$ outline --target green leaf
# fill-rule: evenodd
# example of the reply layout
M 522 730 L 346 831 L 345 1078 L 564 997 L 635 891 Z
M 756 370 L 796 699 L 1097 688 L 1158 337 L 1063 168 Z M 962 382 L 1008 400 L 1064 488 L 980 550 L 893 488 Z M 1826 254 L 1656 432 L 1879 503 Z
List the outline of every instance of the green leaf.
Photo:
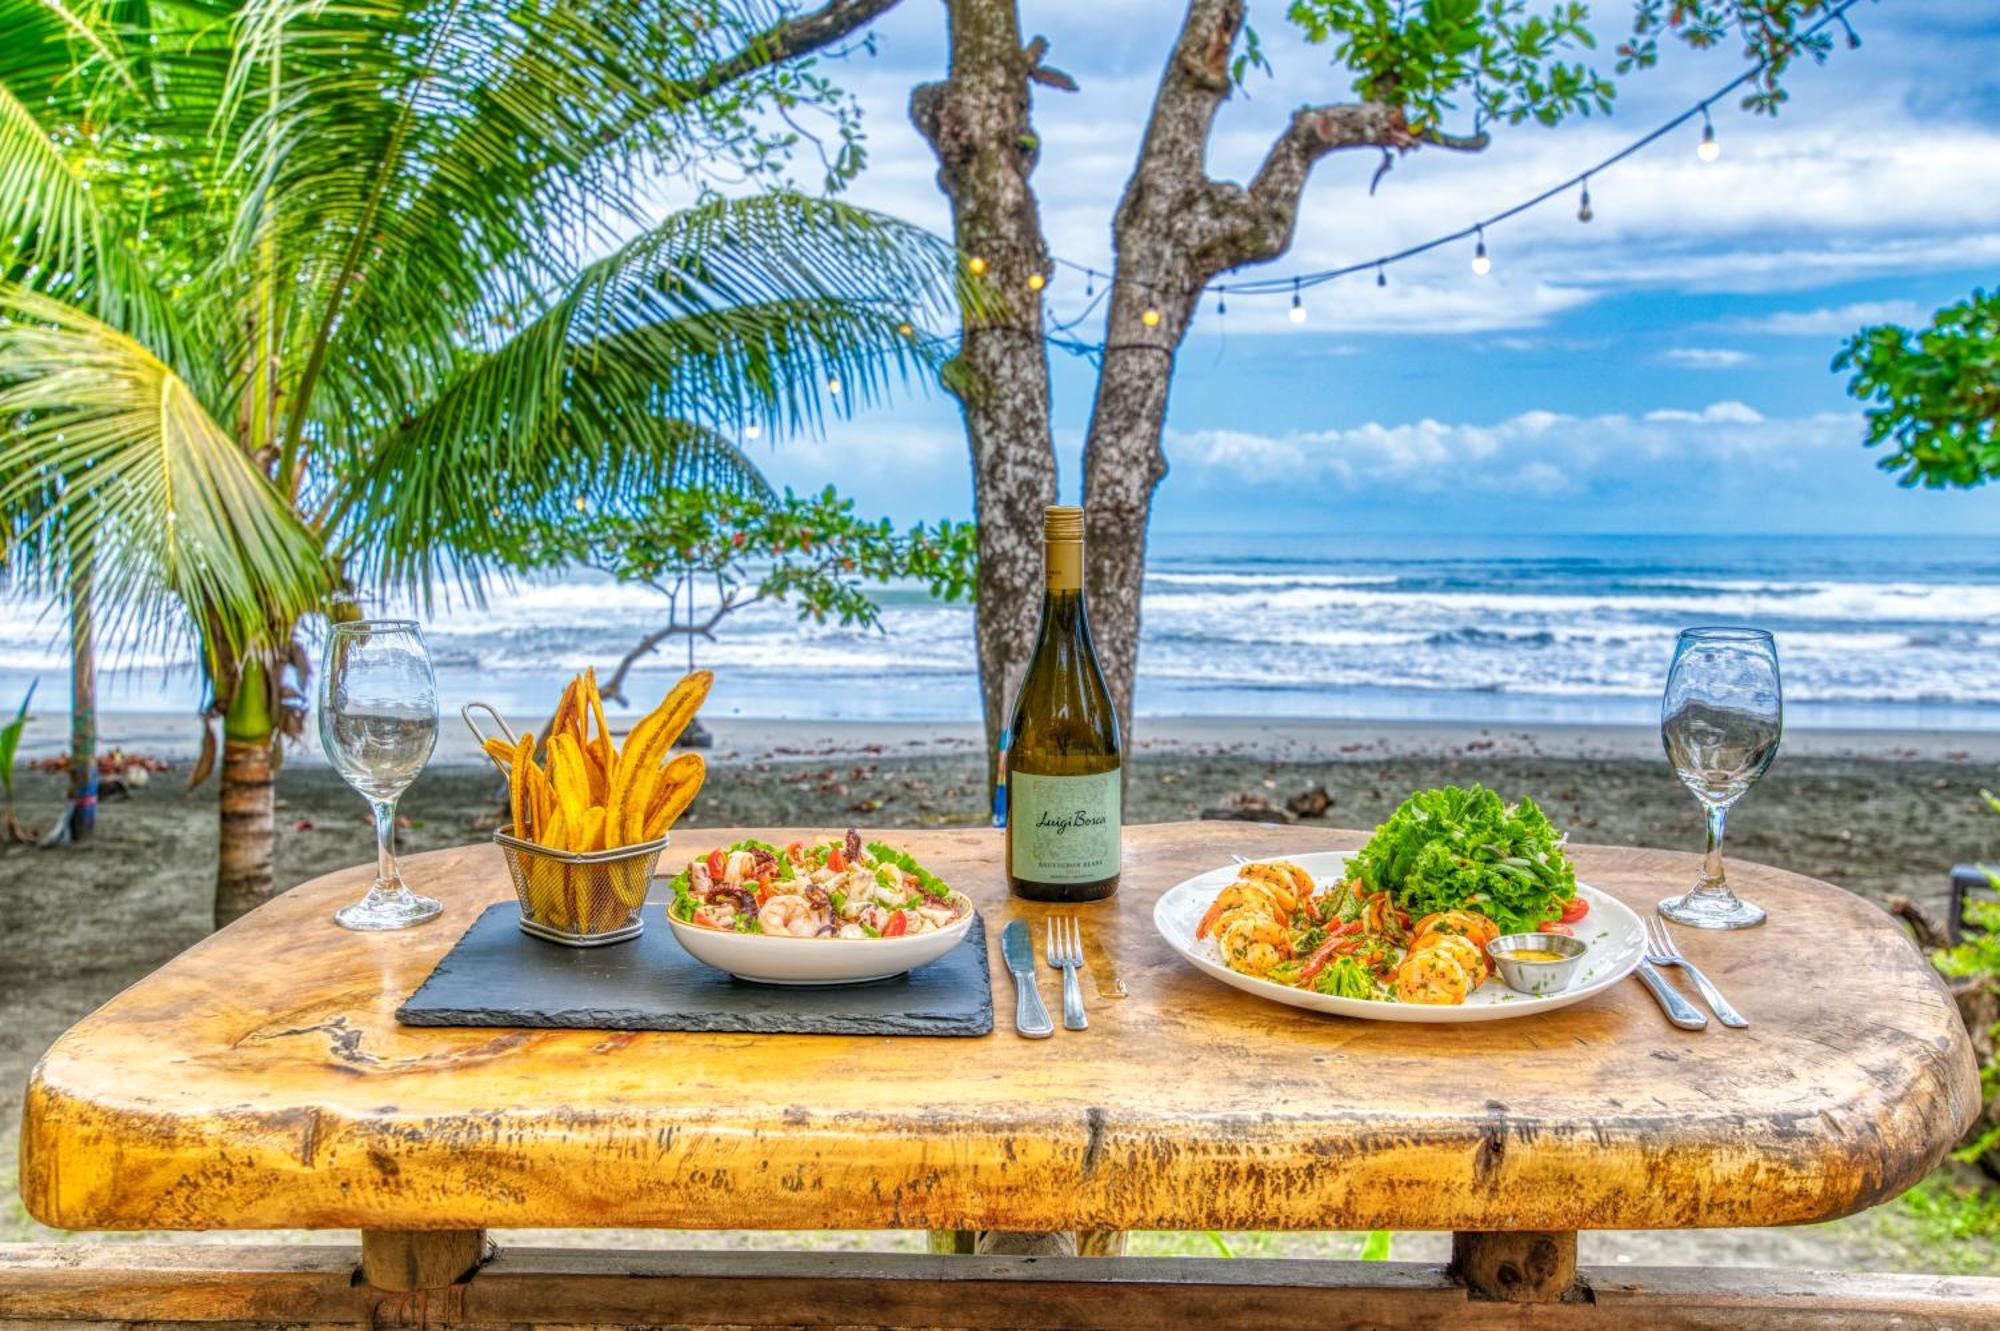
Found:
M 16 285 L 0 284 L 0 419 L 11 423 L 0 439 L 0 514 L 13 527 L 45 589 L 58 589 L 71 540 L 94 548 L 98 596 L 111 610 L 104 620 L 108 641 L 157 633 L 165 619 L 189 630 L 182 608 L 232 653 L 261 642 L 318 604 L 330 585 L 316 538 L 300 524 L 266 478 L 173 371 L 137 341 L 71 306 Z

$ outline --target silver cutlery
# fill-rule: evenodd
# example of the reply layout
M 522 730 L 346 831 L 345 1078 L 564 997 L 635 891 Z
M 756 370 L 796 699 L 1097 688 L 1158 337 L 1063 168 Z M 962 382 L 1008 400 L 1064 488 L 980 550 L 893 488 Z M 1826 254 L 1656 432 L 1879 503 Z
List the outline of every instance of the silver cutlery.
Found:
M 1721 1023 L 1730 1028 L 1745 1028 L 1749 1024 L 1700 969 L 1686 959 L 1678 947 L 1665 920 L 1649 916 L 1644 922 L 1648 941 L 1647 961 L 1655 966 L 1678 967 L 1686 972 L 1694 982 L 1701 995 Z
M 1061 971 L 1063 978 L 1063 1026 L 1069 1030 L 1083 1030 L 1089 1026 L 1084 1010 L 1080 981 L 1080 969 L 1084 963 L 1079 921 L 1074 917 L 1052 917 L 1047 921 L 1045 941 L 1047 961 L 1050 967 Z
M 1003 959 L 1015 983 L 1017 994 L 1015 1023 L 1018 1034 L 1030 1038 L 1045 1038 L 1053 1035 L 1054 1025 L 1038 991 L 1035 972 L 1035 956 L 1030 929 L 1026 922 L 1016 918 L 1003 928 L 1002 941 Z
M 1642 960 L 1634 974 L 1660 1004 L 1668 1020 L 1675 1026 L 1689 1030 L 1701 1030 L 1707 1028 L 1708 1020 L 1671 985 L 1649 961 Z

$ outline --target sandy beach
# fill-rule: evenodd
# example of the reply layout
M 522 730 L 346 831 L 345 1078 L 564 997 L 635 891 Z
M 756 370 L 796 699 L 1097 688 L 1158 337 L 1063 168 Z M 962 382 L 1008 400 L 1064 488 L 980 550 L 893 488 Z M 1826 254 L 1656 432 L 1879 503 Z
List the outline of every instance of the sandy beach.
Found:
M 1134 746 L 1129 821 L 1167 821 L 1264 801 L 1279 805 L 1315 784 L 1332 796 L 1328 828 L 1367 828 L 1412 789 L 1441 782 L 1482 782 L 1509 795 L 1532 794 L 1577 841 L 1699 848 L 1701 820 L 1646 729 L 1583 726 L 1520 728 L 1209 719 L 1146 724 Z M 176 766 L 102 810 L 99 838 L 83 850 L 0 849 L 0 918 L 11 937 L 35 940 L 0 969 L 0 1074 L 0 1173 L 9 1199 L 0 1209 L 0 1239 L 47 1235 L 21 1211 L 12 1191 L 19 1088 L 37 1054 L 71 1021 L 207 932 L 215 821 L 213 788 L 185 791 L 186 763 L 196 731 L 184 716 L 107 716 L 104 743 L 171 758 Z M 1731 852 L 1831 880 L 1879 903 L 1900 893 L 1938 912 L 1951 863 L 2000 857 L 2000 820 L 1985 809 L 1978 792 L 1996 782 L 2000 735 L 1806 730 L 1787 735 L 1781 758 L 1732 818 Z M 728 721 L 718 723 L 710 780 L 683 827 L 791 823 L 898 827 L 980 823 L 987 819 L 978 736 L 971 725 Z M 1678 1261 L 1930 1271 L 2000 1258 L 1984 1240 L 1936 1246 L 1909 1204 L 1897 1203 L 1849 1220 L 1805 1230 L 1587 1235 L 1586 1261 Z M 279 779 L 278 881 L 286 886 L 370 856 L 364 804 L 306 747 L 291 753 Z M 455 723 L 445 727 L 437 758 L 404 800 L 407 851 L 482 840 L 499 805 L 499 784 Z M 1232 1241 L 1246 1255 L 1329 1255 L 1352 1251 L 1350 1236 L 1261 1234 Z M 19 814 L 29 826 L 44 825 L 60 807 L 61 777 L 24 773 Z M 793 1235 L 786 1244 L 916 1247 L 920 1235 Z M 64 718 L 37 717 L 26 748 L 31 755 L 61 750 Z M 1214 1251 L 1205 1236 L 1149 1236 L 1140 1252 Z M 1403 1236 L 1395 1255 L 1419 1260 L 1442 1250 L 1442 1236 Z M 674 1235 L 671 1242 L 742 1246 L 743 1235 Z

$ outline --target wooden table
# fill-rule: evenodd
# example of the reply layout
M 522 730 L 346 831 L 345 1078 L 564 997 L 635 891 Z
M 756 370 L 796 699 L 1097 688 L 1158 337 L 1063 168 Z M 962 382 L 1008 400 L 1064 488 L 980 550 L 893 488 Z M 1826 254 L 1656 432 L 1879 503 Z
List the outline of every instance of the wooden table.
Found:
M 1838 888 L 1777 870 L 1732 863 L 1732 880 L 1772 915 L 1753 933 L 1678 936 L 1754 1022 L 1748 1031 L 1672 1029 L 1637 984 L 1540 1019 L 1454 1027 L 1344 1021 L 1268 1004 L 1220 985 L 1181 963 L 1152 929 L 1151 906 L 1163 889 L 1236 853 L 1266 855 L 1359 845 L 1359 833 L 1228 824 L 1130 827 L 1120 897 L 1081 911 L 1090 945 L 1090 1031 L 1030 1042 L 1013 1035 L 997 923 L 1043 910 L 1006 897 L 995 831 L 901 833 L 913 852 L 976 899 L 990 922 L 999 1029 L 978 1041 L 397 1027 L 392 1013 L 485 906 L 510 895 L 498 854 L 485 845 L 412 857 L 404 867 L 413 887 L 447 903 L 439 925 L 383 936 L 342 932 L 329 914 L 366 885 L 361 867 L 303 885 L 191 949 L 72 1028 L 36 1068 L 25 1103 L 22 1189 L 30 1212 L 48 1224 L 75 1229 L 361 1228 L 365 1285 L 270 1257 L 260 1278 L 185 1251 L 139 1282 L 148 1290 L 229 1288 L 234 1312 L 299 1319 L 305 1303 L 410 1310 L 435 1320 L 441 1286 L 458 1310 L 544 1308 L 568 1321 L 1006 1325 L 1129 1325 L 1129 1315 L 1268 1326 L 1272 1295 L 1342 1300 L 1380 1325 L 1425 1325 L 1448 1298 L 1455 1324 L 1480 1325 L 1477 1299 L 1556 1300 L 1610 1323 L 1645 1307 L 1693 1316 L 1720 1296 L 1715 1279 L 1575 1272 L 1577 1229 L 1783 1224 L 1842 1216 L 1898 1194 L 1934 1167 L 1976 1114 L 1979 1089 L 1964 1027 L 1928 964 L 1884 913 Z M 689 1259 L 662 1283 L 658 1256 L 578 1270 L 575 1255 L 481 1261 L 480 1230 L 497 1227 L 881 1228 L 1042 1233 L 1147 1229 L 1450 1229 L 1459 1235 L 1450 1273 L 1372 1265 L 1362 1274 L 1244 1275 L 1244 1263 L 990 1265 L 1007 1259 L 801 1259 L 739 1271 L 726 1259 Z M 2000 1282 L 1878 1281 L 1834 1290 L 1783 1281 L 1739 1296 L 1851 1308 L 1859 1319 L 1947 1307 L 1958 1325 L 2000 1323 Z M 1643 910 L 1696 874 L 1693 855 L 1582 846 L 1580 876 Z M 0 1324 L 15 1297 L 105 1298 L 109 1277 L 0 1256 Z M 797 830 L 685 831 L 689 851 L 751 835 L 788 842 Z

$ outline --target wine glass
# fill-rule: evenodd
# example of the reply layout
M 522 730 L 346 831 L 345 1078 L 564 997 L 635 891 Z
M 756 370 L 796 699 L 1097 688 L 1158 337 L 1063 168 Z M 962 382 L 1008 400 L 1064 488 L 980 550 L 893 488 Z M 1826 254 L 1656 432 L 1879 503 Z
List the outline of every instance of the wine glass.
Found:
M 1775 641 L 1769 632 L 1747 628 L 1710 627 L 1688 629 L 1679 634 L 1662 702 L 1662 737 L 1675 772 L 1706 810 L 1707 850 L 1702 876 L 1687 893 L 1661 901 L 1658 912 L 1669 920 L 1699 928 L 1734 929 L 1756 926 L 1767 918 L 1764 909 L 1737 898 L 1726 882 L 1722 855 L 1727 811 L 1767 769 L 1776 755 L 1782 732 L 1782 689 Z
M 436 742 L 438 715 L 435 677 L 420 627 L 415 621 L 358 621 L 333 625 L 328 637 L 320 681 L 318 715 L 322 744 L 332 765 L 371 805 L 377 837 L 377 878 L 364 898 L 335 912 L 336 923 L 353 930 L 392 930 L 423 923 L 442 913 L 440 901 L 412 893 L 400 877 L 393 845 L 397 799 L 424 768 Z

